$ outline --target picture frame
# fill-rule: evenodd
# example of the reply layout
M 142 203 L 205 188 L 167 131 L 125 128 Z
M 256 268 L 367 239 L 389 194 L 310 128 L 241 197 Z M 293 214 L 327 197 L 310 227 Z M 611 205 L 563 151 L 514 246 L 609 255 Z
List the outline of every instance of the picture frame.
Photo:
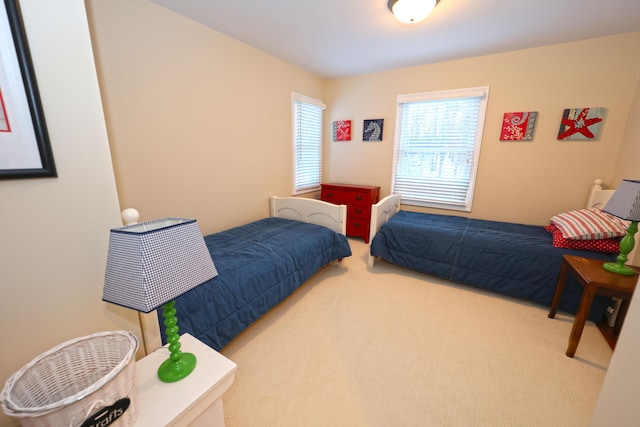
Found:
M 603 107 L 592 108 L 590 107 L 585 107 L 581 108 L 570 108 L 564 109 L 561 119 L 557 140 L 570 141 L 576 140 L 585 141 L 594 141 L 598 139 L 600 134 L 606 111 Z
M 537 111 L 529 111 L 525 112 L 505 112 L 503 118 L 500 140 L 503 141 L 521 142 L 523 141 L 527 142 L 533 140 L 533 139 L 538 113 Z
M 333 142 L 342 142 L 351 141 L 352 135 L 352 120 L 337 120 L 333 122 Z
M 0 179 L 34 178 L 39 177 L 57 177 L 56 169 L 41 101 L 18 0 L 5 0 L 0 3 Z
M 383 133 L 384 119 L 375 119 L 371 120 L 363 120 L 363 142 L 378 142 L 382 141 L 383 137 Z

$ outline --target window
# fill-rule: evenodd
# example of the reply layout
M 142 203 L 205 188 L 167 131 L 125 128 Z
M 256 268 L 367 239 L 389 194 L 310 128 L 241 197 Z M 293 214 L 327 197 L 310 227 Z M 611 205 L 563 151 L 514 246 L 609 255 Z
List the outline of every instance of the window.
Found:
M 467 211 L 471 211 L 473 192 L 478 164 L 485 113 L 489 89 L 488 87 L 473 88 L 398 96 L 394 170 L 392 185 L 392 193 L 401 195 L 403 204 Z
M 322 126 L 324 105 L 321 101 L 292 92 L 293 115 L 294 165 L 294 185 L 293 194 L 299 194 L 319 190 L 322 176 Z

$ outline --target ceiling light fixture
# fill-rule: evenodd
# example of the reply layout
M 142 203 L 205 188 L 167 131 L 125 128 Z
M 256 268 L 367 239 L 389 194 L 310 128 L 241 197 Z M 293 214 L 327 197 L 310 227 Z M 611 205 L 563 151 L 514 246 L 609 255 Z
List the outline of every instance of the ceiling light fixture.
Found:
M 417 23 L 427 18 L 437 4 L 439 0 L 388 0 L 388 7 L 392 12 L 398 21 L 408 24 L 412 24 Z

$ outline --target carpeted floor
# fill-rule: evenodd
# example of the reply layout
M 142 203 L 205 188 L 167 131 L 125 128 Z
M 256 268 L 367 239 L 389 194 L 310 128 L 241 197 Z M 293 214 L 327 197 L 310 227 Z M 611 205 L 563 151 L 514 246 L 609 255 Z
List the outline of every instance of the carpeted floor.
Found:
M 346 269 L 328 266 L 223 349 L 222 353 L 238 364 L 235 382 L 223 398 L 226 427 L 279 426 L 430 426 L 509 426 L 583 427 L 588 425 L 612 352 L 595 325 L 587 322 L 575 359 L 564 355 L 573 318 L 560 313 L 553 319 L 547 319 L 547 308 L 422 275 L 383 262 L 368 270 L 366 264 L 367 245 L 357 239 L 350 239 L 354 256 L 345 261 Z

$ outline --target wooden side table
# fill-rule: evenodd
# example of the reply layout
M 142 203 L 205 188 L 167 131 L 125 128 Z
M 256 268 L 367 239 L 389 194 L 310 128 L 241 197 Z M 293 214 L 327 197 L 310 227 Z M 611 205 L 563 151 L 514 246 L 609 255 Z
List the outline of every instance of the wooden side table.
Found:
M 603 262 L 605 261 L 568 255 L 564 255 L 561 269 L 558 278 L 548 317 L 554 318 L 559 304 L 568 272 L 570 271 L 584 288 L 578 310 L 572 328 L 566 353 L 567 357 L 574 357 L 591 305 L 596 294 L 620 298 L 622 302 L 614 330 L 617 334 L 622 325 L 627 308 L 636 286 L 638 275 L 629 276 L 613 273 L 603 269 Z M 640 268 L 633 267 L 636 271 L 640 272 Z

